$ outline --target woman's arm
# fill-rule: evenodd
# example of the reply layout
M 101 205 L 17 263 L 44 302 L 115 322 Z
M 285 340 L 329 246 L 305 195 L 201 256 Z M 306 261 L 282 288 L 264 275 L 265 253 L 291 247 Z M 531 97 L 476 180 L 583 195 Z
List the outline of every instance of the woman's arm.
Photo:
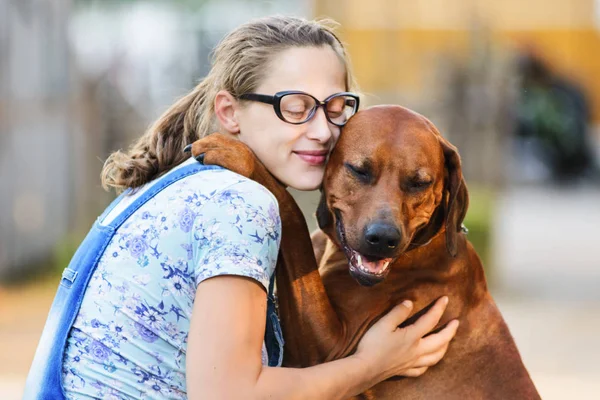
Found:
M 430 366 L 438 362 L 445 353 L 450 339 L 454 336 L 458 323 L 454 321 L 439 333 L 423 338 L 438 322 L 446 306 L 446 301 L 440 301 L 414 324 L 401 330 L 396 327 L 409 316 L 411 306 L 399 305 L 372 327 L 363 337 L 355 354 L 343 359 L 304 369 L 264 367 L 261 363 L 261 352 L 266 320 L 266 292 L 255 280 L 238 276 L 219 276 L 202 282 L 198 285 L 190 327 L 186 357 L 186 374 L 188 398 L 195 399 L 344 399 L 360 393 L 377 383 L 393 375 L 419 376 Z

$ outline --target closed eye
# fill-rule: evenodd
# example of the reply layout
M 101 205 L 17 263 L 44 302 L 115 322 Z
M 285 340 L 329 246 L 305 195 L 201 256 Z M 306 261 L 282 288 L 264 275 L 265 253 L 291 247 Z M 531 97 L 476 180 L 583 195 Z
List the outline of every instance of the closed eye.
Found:
M 423 190 L 428 187 L 433 183 L 433 181 L 415 180 L 416 181 L 411 181 L 408 186 L 410 187 L 408 188 L 414 191 L 418 191 Z
M 355 166 L 349 163 L 344 163 L 345 166 L 351 173 L 354 176 L 364 183 L 366 183 L 370 182 L 371 178 L 371 174 L 369 170 L 368 169 Z

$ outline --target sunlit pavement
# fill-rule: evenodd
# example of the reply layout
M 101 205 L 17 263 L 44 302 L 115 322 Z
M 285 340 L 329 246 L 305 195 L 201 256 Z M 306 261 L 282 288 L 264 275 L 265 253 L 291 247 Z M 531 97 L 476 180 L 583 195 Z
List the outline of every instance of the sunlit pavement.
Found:
M 558 300 L 532 300 L 496 295 L 495 299 L 513 335 L 525 364 L 543 399 L 548 400 L 593 400 L 600 399 L 600 304 L 596 302 Z
M 0 287 L 0 399 L 5 400 L 21 399 L 28 370 L 30 365 L 51 303 L 58 283 L 58 279 L 29 285 L 24 287 L 7 289 Z
M 25 377 L 18 375 L 12 376 L 8 375 L 6 376 L 0 377 L 0 393 L 3 399 L 10 400 L 16 400 L 22 398 L 25 381 Z
M 546 188 L 539 187 L 512 188 L 498 198 L 496 219 L 494 223 L 494 242 L 495 262 L 491 279 L 494 284 L 492 291 L 516 341 L 525 363 L 543 399 L 600 399 L 600 189 L 580 187 Z

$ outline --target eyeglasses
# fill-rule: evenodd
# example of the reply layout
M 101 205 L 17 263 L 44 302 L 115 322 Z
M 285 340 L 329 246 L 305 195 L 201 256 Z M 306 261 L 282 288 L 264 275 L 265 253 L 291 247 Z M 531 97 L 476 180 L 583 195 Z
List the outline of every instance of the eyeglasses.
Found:
M 340 127 L 345 125 L 349 118 L 355 114 L 359 106 L 359 97 L 353 93 L 343 92 L 334 94 L 321 101 L 307 93 L 299 91 L 281 91 L 272 96 L 260 94 L 250 93 L 241 95 L 240 99 L 260 102 L 273 105 L 276 115 L 285 122 L 296 125 L 305 123 L 314 117 L 318 108 L 323 107 L 328 121 L 333 124 Z

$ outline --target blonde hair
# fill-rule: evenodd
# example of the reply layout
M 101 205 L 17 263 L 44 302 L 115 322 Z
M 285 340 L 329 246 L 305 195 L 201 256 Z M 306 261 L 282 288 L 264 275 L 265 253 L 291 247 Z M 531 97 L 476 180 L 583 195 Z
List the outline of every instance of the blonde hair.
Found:
M 171 106 L 132 146 L 127 152 L 117 151 L 111 154 L 106 161 L 101 174 L 102 184 L 105 189 L 115 188 L 119 192 L 127 188 L 136 188 L 156 178 L 190 157 L 182 151 L 185 146 L 215 131 L 214 99 L 219 90 L 226 90 L 236 98 L 243 94 L 252 92 L 258 87 L 268 70 L 267 66 L 272 57 L 283 50 L 294 47 L 329 46 L 336 52 L 345 68 L 346 74 L 346 90 L 351 90 L 355 86 L 345 48 L 334 32 L 335 23 L 330 20 L 311 21 L 294 17 L 272 16 L 254 20 L 239 27 L 224 37 L 214 50 L 212 57 L 212 67 L 209 73 L 194 89 Z

